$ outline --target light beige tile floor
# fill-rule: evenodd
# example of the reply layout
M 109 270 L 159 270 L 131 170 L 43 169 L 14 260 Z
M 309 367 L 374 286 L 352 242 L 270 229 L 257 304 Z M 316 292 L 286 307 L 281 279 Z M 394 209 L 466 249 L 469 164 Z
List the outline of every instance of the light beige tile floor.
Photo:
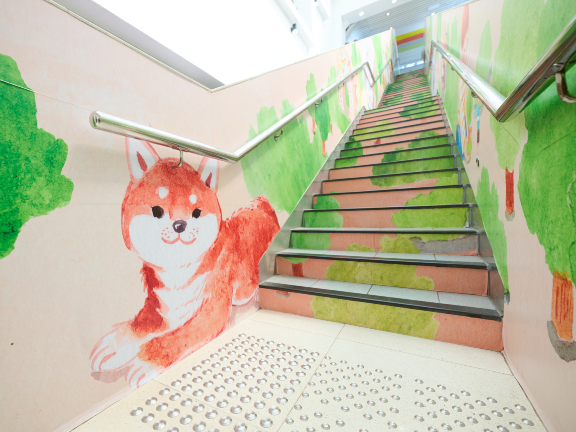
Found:
M 516 430 L 546 431 L 500 353 L 493 352 L 275 312 L 261 310 L 76 429 L 77 432 L 109 431 L 230 432 L 277 431 L 281 432 L 368 431 L 372 432 L 390 430 L 415 432 L 453 430 L 493 432 L 512 432 Z

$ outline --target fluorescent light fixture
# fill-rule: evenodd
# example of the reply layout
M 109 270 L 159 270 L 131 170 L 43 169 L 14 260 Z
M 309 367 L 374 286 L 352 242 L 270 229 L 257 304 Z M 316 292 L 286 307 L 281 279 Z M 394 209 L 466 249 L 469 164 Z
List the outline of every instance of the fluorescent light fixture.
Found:
M 396 3 L 397 0 L 392 0 L 393 5 L 395 3 Z
M 424 61 L 423 60 L 420 60 L 415 64 L 418 65 L 424 64 Z
M 363 16 L 364 14 L 364 13 L 362 10 L 359 14 L 359 16 Z
M 431 13 L 432 17 L 435 13 L 433 12 Z
M 294 23 L 291 28 L 291 33 L 293 34 L 297 34 L 298 32 L 297 25 L 298 24 Z
M 387 15 L 388 17 L 390 14 L 390 12 L 388 12 Z

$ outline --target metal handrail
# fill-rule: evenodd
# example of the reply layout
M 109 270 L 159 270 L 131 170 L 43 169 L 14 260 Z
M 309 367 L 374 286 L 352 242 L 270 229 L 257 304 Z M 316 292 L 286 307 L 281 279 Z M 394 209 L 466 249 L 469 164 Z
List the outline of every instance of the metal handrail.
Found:
M 389 59 L 375 79 L 370 66 L 367 61 L 362 64 L 315 96 L 248 142 L 235 152 L 231 152 L 172 134 L 105 113 L 96 110 L 90 114 L 90 123 L 92 128 L 138 139 L 146 140 L 151 143 L 162 145 L 182 151 L 189 152 L 232 163 L 237 162 L 261 143 L 272 136 L 318 101 L 323 99 L 326 95 L 339 86 L 350 77 L 365 67 L 367 67 L 372 79 L 372 88 L 377 80 L 386 69 L 391 60 Z
M 484 105 L 499 122 L 503 122 L 509 119 L 517 112 L 521 111 L 533 98 L 539 94 L 543 87 L 550 78 L 556 77 L 557 89 L 560 99 L 568 103 L 576 102 L 576 98 L 568 94 L 566 87 L 565 75 L 567 63 L 576 52 L 576 15 L 552 43 L 523 79 L 506 98 L 466 65 L 436 42 L 432 40 L 432 45 L 446 60 L 472 91 L 474 95 L 480 99 Z

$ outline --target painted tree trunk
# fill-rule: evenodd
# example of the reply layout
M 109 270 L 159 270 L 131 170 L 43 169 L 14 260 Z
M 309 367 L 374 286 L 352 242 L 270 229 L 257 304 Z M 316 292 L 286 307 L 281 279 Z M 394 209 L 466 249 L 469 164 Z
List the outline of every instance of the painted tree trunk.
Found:
M 510 171 L 506 168 L 505 172 L 506 172 L 505 180 L 506 186 L 506 211 L 508 215 L 511 215 L 514 210 L 514 170 Z
M 514 170 L 510 171 L 506 167 L 506 213 L 511 215 L 514 210 Z
M 572 325 L 573 327 L 573 313 L 574 303 L 573 284 L 571 279 L 568 279 L 562 276 L 559 272 L 555 271 L 553 275 L 552 317 L 552 321 L 559 337 L 567 341 L 571 341 L 573 336 Z

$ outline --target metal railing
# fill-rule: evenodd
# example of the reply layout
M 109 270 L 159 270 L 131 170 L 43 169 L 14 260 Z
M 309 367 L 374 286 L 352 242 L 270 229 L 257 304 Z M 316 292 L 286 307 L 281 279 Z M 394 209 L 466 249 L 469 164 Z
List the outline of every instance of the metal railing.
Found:
M 334 89 L 341 85 L 350 77 L 366 67 L 371 77 L 373 86 L 388 66 L 391 60 L 390 58 L 375 79 L 370 66 L 367 61 L 356 68 L 296 109 L 234 152 L 231 152 L 215 147 L 175 135 L 99 111 L 95 111 L 90 114 L 90 123 L 93 128 L 132 138 L 145 140 L 151 143 L 157 144 L 180 150 L 180 158 L 182 162 L 182 152 L 189 152 L 232 163 L 237 162 L 264 141 L 272 136 L 278 139 L 281 135 L 273 135 L 305 111 L 314 104 L 318 107 L 324 97 Z
M 484 105 L 499 122 L 504 122 L 521 110 L 544 89 L 548 80 L 555 77 L 558 94 L 560 99 L 565 102 L 572 103 L 576 102 L 576 97 L 569 94 L 567 90 L 565 72 L 570 59 L 576 52 L 576 15 L 552 43 L 528 73 L 510 94 L 506 98 L 466 65 L 436 42 L 432 40 L 432 48 L 436 49 L 470 88 L 474 96 L 480 99 Z

